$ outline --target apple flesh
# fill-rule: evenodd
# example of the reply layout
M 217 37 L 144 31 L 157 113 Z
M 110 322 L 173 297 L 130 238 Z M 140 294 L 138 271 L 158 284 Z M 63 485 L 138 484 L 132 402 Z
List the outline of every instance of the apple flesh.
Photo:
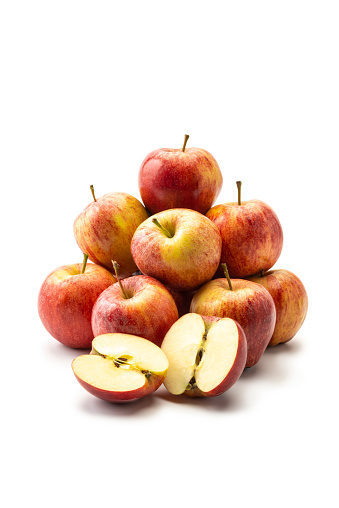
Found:
M 239 197 L 239 201 L 216 205 L 207 212 L 206 216 L 218 227 L 222 240 L 221 264 L 226 262 L 230 277 L 237 278 L 243 278 L 258 273 L 261 269 L 268 270 L 275 264 L 281 254 L 283 243 L 283 231 L 277 215 L 270 206 L 259 200 L 242 201 Z M 220 269 L 218 275 L 222 274 Z
M 137 275 L 121 280 L 122 289 L 118 282 L 112 285 L 100 295 L 94 305 L 92 313 L 92 328 L 95 336 L 108 333 L 125 333 L 143 337 L 160 346 L 165 335 L 174 322 L 178 319 L 178 311 L 173 298 L 161 282 L 145 275 Z
M 163 148 L 152 151 L 142 162 L 139 172 L 139 189 L 142 201 L 151 215 L 172 208 L 188 208 L 204 214 L 210 209 L 221 190 L 223 181 L 222 174 L 215 158 L 206 150 L 199 148 L 185 148 L 188 136 L 186 135 L 183 149 L 171 149 Z
M 83 274 L 83 264 L 72 264 L 62 266 L 52 271 L 45 279 L 40 289 L 38 297 L 38 312 L 45 329 L 57 340 L 68 347 L 77 348 L 90 348 L 94 337 L 91 325 L 91 316 L 94 303 L 102 292 L 115 282 L 113 275 L 103 267 L 91 263 L 87 263 Z
M 268 346 L 273 346 L 290 341 L 297 333 L 305 320 L 308 308 L 308 296 L 305 287 L 299 278 L 293 273 L 287 270 L 281 269 L 276 269 L 258 274 L 248 278 L 248 279 L 261 285 L 269 291 L 274 301 L 276 309 L 276 323 L 272 337 Z
M 165 285 L 179 291 L 191 291 L 196 289 L 213 277 L 219 265 L 221 250 L 221 238 L 217 227 L 203 215 L 195 211 L 181 208 L 167 210 L 150 217 L 137 228 L 132 239 L 131 248 L 132 256 L 141 272 L 159 280 Z
M 228 318 L 205 317 L 195 313 L 191 313 L 183 316 L 173 325 L 166 335 L 161 347 L 170 362 L 164 384 L 168 391 L 176 396 L 182 394 L 194 397 L 207 397 L 218 396 L 231 388 L 241 375 L 245 367 L 247 355 L 247 344 L 245 334 L 240 325 L 232 319 Z
M 168 367 L 168 359 L 161 349 L 146 339 L 128 334 L 113 333 L 97 336 L 93 341 L 91 355 L 82 355 L 74 359 L 72 363 L 72 368 L 76 378 L 84 389 L 96 397 L 111 402 L 125 402 L 138 399 L 152 393 L 159 388 L 165 378 Z
M 93 191 L 94 200 L 80 214 L 75 220 L 73 229 L 75 238 L 78 245 L 82 251 L 88 253 L 89 259 L 95 263 L 105 267 L 112 272 L 112 260 L 116 260 L 120 266 L 120 273 L 122 278 L 130 276 L 138 269 L 131 255 L 130 245 L 132 237 L 136 229 L 148 216 L 147 212 L 142 204 L 134 197 L 128 194 L 120 192 L 112 192 L 96 199 Z
M 192 300 L 190 308 L 190 312 L 196 313 L 206 316 L 217 316 L 223 318 L 228 317 L 237 321 L 241 326 L 245 333 L 247 341 L 247 354 L 246 367 L 251 367 L 258 362 L 272 337 L 273 332 L 276 320 L 276 311 L 273 299 L 269 293 L 263 286 L 251 281 L 240 279 L 230 279 L 232 288 L 230 289 L 229 282 L 224 278 L 218 278 L 208 282 L 197 291 Z

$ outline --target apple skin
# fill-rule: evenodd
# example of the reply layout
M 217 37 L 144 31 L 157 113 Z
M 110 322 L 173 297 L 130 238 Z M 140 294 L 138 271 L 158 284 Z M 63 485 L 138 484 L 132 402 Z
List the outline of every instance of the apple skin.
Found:
M 134 390 L 127 391 L 129 393 L 114 391 L 116 392 L 101 389 L 90 384 L 78 377 L 74 371 L 75 377 L 83 388 L 96 397 L 107 402 L 122 403 L 133 401 L 141 398 L 145 396 L 149 395 L 158 389 L 161 385 L 165 377 L 158 375 L 152 375 L 149 381 L 145 376 L 145 384 L 141 387 Z
M 180 317 L 188 313 L 190 308 L 191 301 L 195 293 L 195 291 L 180 291 L 167 287 L 167 288 L 171 294 L 177 306 L 179 317 Z
M 179 291 L 191 291 L 198 288 L 213 277 L 220 263 L 221 247 L 221 238 L 217 227 L 205 216 L 195 211 L 181 208 L 182 209 L 170 209 L 159 213 L 149 218 L 138 227 L 132 238 L 131 247 L 132 256 L 141 272 L 159 280 L 165 285 Z M 161 229 L 152 222 L 154 218 L 173 235 L 170 239 L 165 235 Z
M 136 275 L 122 280 L 123 287 L 129 297 L 125 299 L 117 282 L 105 290 L 98 298 L 94 305 L 92 313 L 92 328 L 95 336 L 110 333 L 124 333 L 142 337 L 160 346 L 167 331 L 178 318 L 178 311 L 174 299 L 162 283 L 151 277 L 144 275 Z
M 142 162 L 139 172 L 139 189 L 142 201 L 151 215 L 172 208 L 188 208 L 204 214 L 209 210 L 218 196 L 222 187 L 223 179 L 218 163 L 208 151 L 200 148 L 188 148 L 184 152 L 180 149 L 161 148 L 153 151 Z
M 299 278 L 293 273 L 284 269 L 276 269 L 250 277 L 247 279 L 260 284 L 269 291 L 274 301 L 276 309 L 276 323 L 272 338 L 269 343 L 269 346 L 273 346 L 290 341 L 297 333 L 305 320 L 308 308 L 308 296 L 305 287 Z
M 241 375 L 246 365 L 247 357 L 247 341 L 245 333 L 242 327 L 235 321 L 238 330 L 239 338 L 237 357 L 230 371 L 221 383 L 212 390 L 208 392 L 202 392 L 197 386 L 192 390 L 187 390 L 183 393 L 190 397 L 196 398 L 197 397 L 211 397 L 218 396 L 228 390 L 234 385 Z M 205 323 L 206 328 L 209 329 L 213 323 L 219 321 L 221 318 L 214 316 L 202 316 Z
M 226 278 L 218 278 L 208 282 L 197 291 L 192 300 L 190 308 L 190 312 L 194 312 L 206 316 L 228 317 L 238 322 L 243 329 L 245 333 L 247 341 L 247 353 L 246 368 L 251 367 L 257 363 L 261 357 L 271 339 L 275 325 L 276 319 L 276 311 L 273 299 L 267 290 L 261 285 L 251 281 L 240 279 L 231 279 L 233 290 L 230 290 Z
M 230 277 L 237 278 L 243 278 L 258 273 L 261 269 L 268 270 L 275 264 L 281 254 L 283 243 L 283 233 L 281 225 L 277 216 L 270 206 L 259 200 L 242 201 L 240 205 L 234 202 L 216 205 L 205 214 L 219 229 L 222 241 L 221 263 L 226 263 Z M 222 271 L 218 270 L 218 275 L 222 276 Z
M 116 280 L 109 271 L 98 265 L 87 263 L 85 273 L 81 274 L 82 264 L 72 264 L 62 266 L 52 271 L 45 279 L 40 289 L 38 297 L 38 311 L 41 321 L 48 332 L 57 340 L 68 347 L 85 349 L 90 348 L 94 337 L 91 325 L 92 308 L 99 295 Z
M 166 287 L 172 296 L 176 304 L 178 311 L 179 317 L 183 316 L 184 314 L 189 313 L 190 304 L 193 297 L 195 293 L 195 291 L 179 291 L 172 288 L 168 286 L 166 286 Z M 142 272 L 139 270 L 132 275 L 142 275 Z
M 82 251 L 87 253 L 91 261 L 102 266 L 113 272 L 112 265 L 112 260 L 117 261 L 120 266 L 120 277 L 124 278 L 132 275 L 137 269 L 135 262 L 133 260 L 130 249 L 130 245 L 132 237 L 136 229 L 142 222 L 148 218 L 148 214 L 141 202 L 134 197 L 128 194 L 120 192 L 111 192 L 90 203 L 79 215 L 75 220 L 73 228 L 76 241 Z

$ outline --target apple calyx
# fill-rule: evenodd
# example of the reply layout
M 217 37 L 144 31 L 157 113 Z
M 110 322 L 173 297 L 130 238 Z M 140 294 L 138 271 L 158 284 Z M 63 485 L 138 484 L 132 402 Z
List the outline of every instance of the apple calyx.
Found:
M 152 222 L 163 232 L 163 234 L 169 238 L 172 238 L 173 236 L 167 229 L 162 226 L 156 218 L 152 218 Z
M 234 290 L 233 289 L 231 281 L 227 267 L 226 263 L 222 263 L 221 266 L 224 272 L 224 274 L 228 282 L 229 288 L 230 290 Z
M 182 152 L 185 152 L 186 145 L 189 138 L 189 135 L 185 134 L 184 142 L 182 150 Z
M 97 201 L 95 195 L 94 190 L 94 186 L 92 185 L 90 185 L 90 189 L 95 203 Z
M 210 326 L 207 327 L 205 323 L 205 331 L 200 345 L 197 351 L 195 362 L 193 375 L 189 382 L 188 383 L 185 391 L 197 389 L 197 385 L 195 377 L 195 374 L 196 370 L 203 360 L 204 355 L 205 351 L 204 346 L 207 339 L 207 334 L 210 327 Z
M 83 259 L 83 264 L 82 266 L 81 273 L 82 275 L 85 271 L 88 259 L 88 255 L 87 253 L 83 253 L 84 258 Z
M 129 297 L 126 292 L 123 286 L 119 276 L 119 270 L 120 266 L 116 261 L 112 261 L 113 267 L 115 272 L 115 276 L 119 284 L 123 298 L 125 299 L 129 299 Z
M 242 183 L 241 181 L 237 181 L 236 183 L 238 190 L 238 205 L 241 206 L 241 187 Z

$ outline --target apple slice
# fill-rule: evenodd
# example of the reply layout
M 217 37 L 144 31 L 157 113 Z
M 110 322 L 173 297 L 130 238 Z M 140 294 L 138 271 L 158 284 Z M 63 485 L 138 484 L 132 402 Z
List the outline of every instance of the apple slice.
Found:
M 175 322 L 167 333 L 161 347 L 170 362 L 164 385 L 170 393 L 177 395 L 183 394 L 194 397 L 215 396 L 222 394 L 234 384 L 243 372 L 246 363 L 247 353 L 247 343 L 244 331 L 236 321 L 230 318 L 205 317 L 195 313 L 190 313 L 181 317 Z
M 101 399 L 112 402 L 124 402 L 140 398 L 153 392 L 161 385 L 166 375 L 168 367 L 168 360 L 163 351 L 149 340 L 129 334 L 112 333 L 100 335 L 93 339 L 91 354 L 79 356 L 72 361 L 72 368 L 75 376 L 81 385 L 91 394 Z

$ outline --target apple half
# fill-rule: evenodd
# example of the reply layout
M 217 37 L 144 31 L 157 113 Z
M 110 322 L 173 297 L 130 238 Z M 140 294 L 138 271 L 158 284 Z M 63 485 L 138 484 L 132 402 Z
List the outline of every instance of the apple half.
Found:
M 111 402 L 125 402 L 141 398 L 157 390 L 165 378 L 169 364 L 166 356 L 160 348 L 148 340 L 134 335 L 114 333 L 96 336 L 92 342 L 92 350 L 90 354 L 79 356 L 72 361 L 72 368 L 75 376 L 83 388 L 96 397 Z
M 247 343 L 245 334 L 239 323 L 230 318 L 205 317 L 195 313 L 188 313 L 180 318 L 175 322 L 167 333 L 161 347 L 170 362 L 164 385 L 171 394 L 178 395 L 182 394 L 193 397 L 208 397 L 220 395 L 233 386 L 244 370 L 247 356 Z

